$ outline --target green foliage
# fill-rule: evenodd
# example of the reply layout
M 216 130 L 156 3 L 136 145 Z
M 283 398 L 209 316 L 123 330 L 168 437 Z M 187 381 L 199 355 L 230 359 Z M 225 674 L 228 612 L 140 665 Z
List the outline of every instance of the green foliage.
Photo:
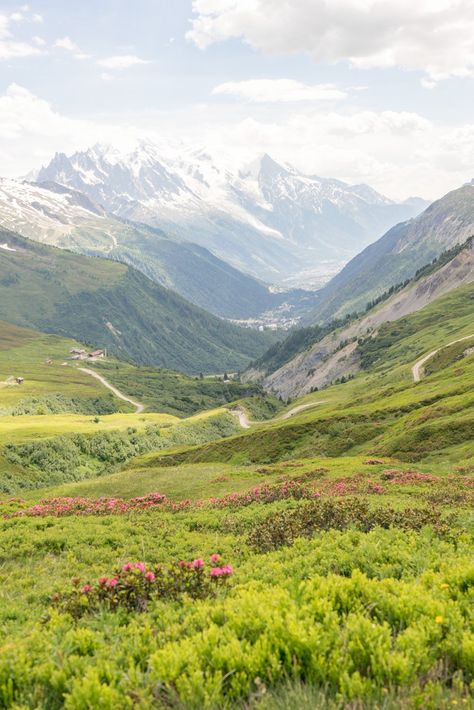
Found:
M 460 363 L 461 368 L 462 366 L 461 361 L 463 360 L 465 351 L 473 347 L 474 343 L 474 336 L 471 340 L 465 340 L 462 342 L 456 343 L 446 348 L 441 349 L 435 356 L 428 361 L 424 367 L 425 376 L 428 376 L 439 372 L 455 363 Z
M 0 408 L 0 415 L 24 416 L 27 415 L 43 415 L 65 413 L 75 413 L 88 415 L 93 414 L 107 415 L 117 411 L 117 405 L 115 401 L 109 397 L 98 397 L 94 398 L 78 397 L 68 397 L 61 393 L 53 393 L 43 396 L 34 396 L 22 399 L 14 406 L 9 408 Z
M 180 600 L 184 595 L 193 599 L 204 599 L 215 595 L 227 582 L 233 572 L 232 566 L 221 564 L 219 555 L 213 554 L 209 568 L 201 557 L 191 561 L 181 561 L 171 566 L 155 565 L 148 565 L 142 562 L 127 563 L 114 571 L 110 577 L 101 577 L 97 583 L 82 584 L 79 578 L 73 578 L 73 590 L 65 595 L 55 593 L 52 599 L 53 603 L 60 611 L 70 614 L 76 619 L 86 614 L 97 613 L 106 610 L 116 611 L 121 610 L 144 612 L 153 600 Z
M 91 478 L 111 472 L 114 468 L 123 464 L 134 457 L 149 451 L 163 449 L 182 444 L 196 444 L 203 441 L 208 441 L 234 433 L 238 425 L 234 417 L 228 414 L 220 414 L 201 421 L 184 423 L 164 430 L 160 426 L 148 425 L 143 431 L 131 427 L 126 431 L 106 431 L 91 435 L 80 434 L 54 437 L 24 444 L 7 444 L 4 448 L 4 456 L 9 463 L 16 467 L 14 472 L 7 471 L 0 476 L 0 490 L 5 493 L 13 493 L 21 490 L 38 488 Z
M 94 368 L 121 391 L 132 394 L 139 401 L 145 403 L 147 411 L 163 412 L 182 417 L 202 411 L 219 407 L 244 397 L 249 397 L 262 392 L 260 385 L 245 385 L 233 380 L 223 381 L 222 377 L 191 377 L 176 371 L 143 367 L 137 367 L 116 361 L 95 362 Z
M 0 262 L 0 318 L 19 325 L 75 338 L 81 342 L 105 348 L 122 359 L 142 364 L 158 365 L 193 373 L 233 371 L 243 368 L 275 341 L 275 334 L 237 327 L 205 312 L 131 268 L 110 260 L 85 257 L 27 240 L 4 230 L 0 235 L 17 250 L 3 253 Z
M 202 708 L 257 707 L 269 697 L 276 702 L 286 685 L 300 686 L 306 697 L 323 697 L 332 706 L 380 707 L 388 696 L 406 701 L 406 705 L 440 709 L 445 698 L 469 699 L 469 685 L 474 678 L 471 597 L 474 573 L 470 551 L 473 539 L 459 534 L 455 542 L 441 540 L 427 531 L 373 530 L 318 533 L 312 540 L 297 540 L 293 547 L 256 557 L 244 547 L 238 535 L 219 534 L 219 545 L 224 556 L 230 551 L 241 558 L 231 590 L 208 599 L 146 597 L 146 606 L 134 602 L 143 597 L 130 595 L 131 604 L 103 601 L 100 613 L 84 614 L 84 607 L 42 615 L 49 596 L 59 589 L 66 599 L 80 600 L 81 593 L 69 597 L 71 571 L 77 572 L 77 589 L 89 581 L 95 585 L 110 557 L 122 565 L 145 547 L 163 561 L 189 557 L 193 550 L 211 551 L 217 537 L 211 533 L 213 523 L 204 510 L 190 516 L 174 516 L 173 526 L 155 514 L 142 514 L 132 519 L 19 520 L 3 522 L 4 558 L 15 575 L 9 575 L 6 591 L 26 586 L 29 604 L 22 608 L 18 593 L 3 606 L 0 614 L 9 637 L 0 657 L 0 697 L 3 708 L 78 708 L 173 707 Z M 224 510 L 214 522 L 229 525 Z M 37 581 L 33 590 L 26 582 L 32 573 Z M 247 510 L 250 525 L 259 511 Z M 26 570 L 23 558 L 28 549 L 31 560 Z M 19 548 L 9 543 L 22 534 Z
M 256 525 L 249 534 L 248 541 L 249 545 L 258 552 L 266 552 L 284 545 L 292 544 L 296 538 L 312 536 L 316 531 L 334 529 L 342 530 L 352 526 L 366 532 L 375 527 L 389 528 L 394 527 L 407 530 L 418 530 L 428 525 L 432 527 L 438 535 L 448 535 L 451 529 L 449 519 L 444 519 L 440 511 L 432 508 L 395 509 L 389 507 L 371 508 L 366 500 L 352 498 L 343 500 L 319 500 L 297 508 L 273 513 Z

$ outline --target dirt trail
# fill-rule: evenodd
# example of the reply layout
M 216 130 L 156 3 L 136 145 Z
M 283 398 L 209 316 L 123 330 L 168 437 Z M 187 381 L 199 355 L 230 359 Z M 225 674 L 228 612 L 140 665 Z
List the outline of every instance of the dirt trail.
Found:
M 424 364 L 437 354 L 441 350 L 445 348 L 460 342 L 474 338 L 474 333 L 473 335 L 469 335 L 450 342 L 446 344 L 424 356 L 413 365 L 412 369 L 412 373 L 414 382 L 419 382 L 423 375 L 423 368 Z
M 242 428 L 249 429 L 252 424 L 265 423 L 275 421 L 287 420 L 295 414 L 299 412 L 319 405 L 324 403 L 324 401 L 317 402 L 311 403 L 296 406 L 282 415 L 269 420 L 264 420 L 261 422 L 254 422 L 250 421 L 243 407 L 238 406 L 231 410 L 229 410 L 229 413 L 238 418 Z
M 135 413 L 138 414 L 142 413 L 146 407 L 144 405 L 128 397 L 122 393 L 115 387 L 111 384 L 101 375 L 91 369 L 85 368 L 80 367 L 79 370 L 97 379 L 106 387 L 115 394 L 118 398 L 131 404 L 136 407 Z
M 319 401 L 317 402 L 299 405 L 291 409 L 280 417 L 276 418 L 278 419 L 285 420 L 290 418 L 297 413 L 306 409 L 312 408 L 319 405 L 324 403 L 326 401 Z
M 242 428 L 246 429 L 250 428 L 250 422 L 245 411 L 242 407 L 236 407 L 233 409 L 229 410 L 229 413 L 239 419 L 239 422 Z

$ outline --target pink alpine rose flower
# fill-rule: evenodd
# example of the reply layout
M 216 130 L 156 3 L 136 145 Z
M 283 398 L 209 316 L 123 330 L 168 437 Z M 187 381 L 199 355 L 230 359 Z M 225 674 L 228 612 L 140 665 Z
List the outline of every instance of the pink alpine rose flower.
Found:
M 117 585 L 119 580 L 116 578 L 112 578 L 107 582 L 107 586 L 112 588 L 116 586 Z
M 222 568 L 218 567 L 213 567 L 215 568 L 212 568 L 210 573 L 211 577 L 220 577 L 223 573 L 223 572 Z
M 204 560 L 200 558 L 196 559 L 192 562 L 192 565 L 194 569 L 198 569 L 204 567 Z
M 132 565 L 129 561 L 128 563 L 124 564 L 121 571 L 128 572 L 132 569 Z
M 220 555 L 216 553 L 215 553 L 210 556 L 210 561 L 214 563 L 218 562 L 220 559 Z
M 144 563 L 140 562 L 136 562 L 134 566 L 135 568 L 142 572 L 145 572 L 145 567 Z
M 155 575 L 153 572 L 149 571 L 144 574 L 145 578 L 148 582 L 152 582 L 155 581 Z
M 92 589 L 91 585 L 87 584 L 83 586 L 81 591 L 86 594 L 90 592 Z

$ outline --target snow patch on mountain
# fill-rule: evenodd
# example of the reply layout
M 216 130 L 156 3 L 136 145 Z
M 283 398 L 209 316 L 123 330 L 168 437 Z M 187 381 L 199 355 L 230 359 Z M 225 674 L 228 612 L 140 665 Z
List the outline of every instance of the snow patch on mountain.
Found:
M 235 160 L 223 152 L 213 156 L 206 148 L 191 146 L 159 146 L 148 140 L 141 140 L 130 152 L 121 152 L 111 146 L 99 145 L 71 156 L 59 153 L 38 174 L 38 181 L 52 181 L 82 192 L 117 216 L 158 227 L 181 239 L 200 244 L 235 266 L 261 279 L 281 283 L 309 269 L 320 271 L 322 263 L 333 263 L 335 270 L 397 222 L 410 218 L 420 211 L 424 205 L 408 203 L 398 204 L 365 185 L 349 185 L 341 181 L 302 174 L 293 167 L 281 164 L 266 154 L 246 165 L 236 165 Z

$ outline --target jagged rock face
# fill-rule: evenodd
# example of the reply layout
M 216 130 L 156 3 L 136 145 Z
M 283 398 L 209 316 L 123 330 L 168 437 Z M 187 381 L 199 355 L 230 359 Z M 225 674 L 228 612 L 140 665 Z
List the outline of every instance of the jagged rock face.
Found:
M 304 272 L 307 286 L 310 277 L 315 285 L 321 285 L 349 259 L 394 224 L 417 214 L 424 205 L 412 199 L 402 204 L 396 204 L 365 185 L 351 186 L 339 181 L 304 175 L 293 169 L 279 164 L 266 154 L 248 167 L 237 169 L 222 156 L 215 159 L 203 150 L 162 151 L 150 142 L 142 141 L 127 155 L 109 147 L 98 146 L 71 156 L 57 154 L 48 166 L 39 171 L 37 181 L 53 181 L 81 191 L 117 215 L 146 223 L 200 244 L 238 268 L 268 282 L 302 284 L 300 275 Z

